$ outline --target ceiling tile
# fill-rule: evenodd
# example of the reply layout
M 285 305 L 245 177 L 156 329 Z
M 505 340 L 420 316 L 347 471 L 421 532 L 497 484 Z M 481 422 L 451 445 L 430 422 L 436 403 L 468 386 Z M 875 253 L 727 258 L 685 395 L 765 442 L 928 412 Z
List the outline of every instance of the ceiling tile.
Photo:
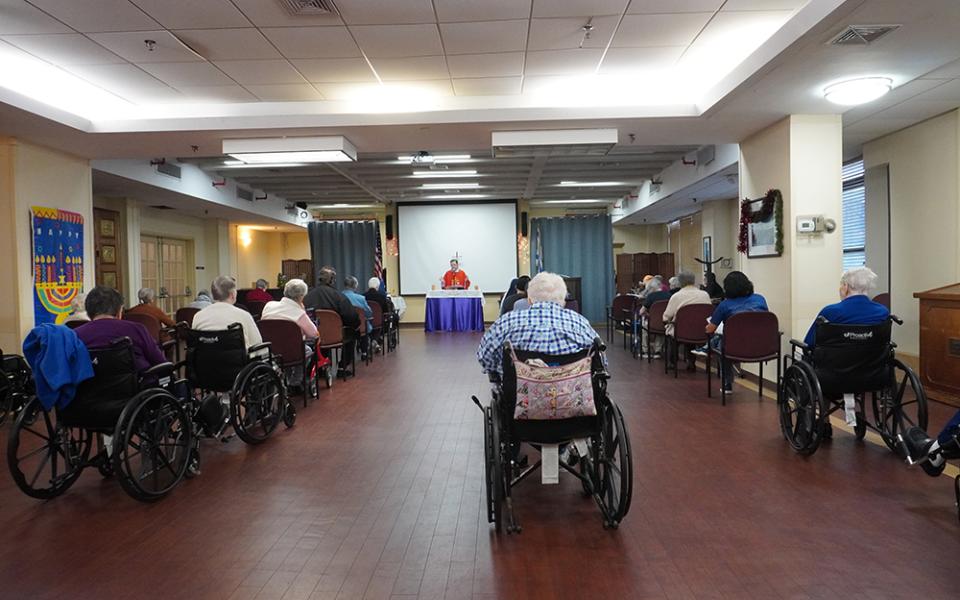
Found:
M 450 76 L 443 56 L 427 57 L 396 58 L 392 59 L 386 58 L 371 59 L 373 66 L 383 81 L 400 81 L 419 80 L 446 79 Z
M 186 101 L 191 102 L 211 103 L 216 102 L 256 102 L 258 99 L 253 95 L 242 87 L 238 85 L 230 85 L 226 86 L 189 86 L 180 89 Z
M 71 0 L 67 2 L 60 0 L 31 0 L 34 5 L 81 32 L 134 31 L 156 30 L 161 28 L 160 24 L 127 0 Z
M 250 27 L 252 23 L 228 0 L 130 0 L 168 29 L 200 29 L 209 28 L 214 29 L 240 27 Z
M 660 47 L 656 48 L 611 48 L 605 57 L 599 73 L 606 74 L 648 72 L 664 71 L 672 68 L 683 53 L 684 47 Z
M 208 60 L 214 61 L 223 60 L 266 59 L 282 57 L 277 51 L 257 29 L 207 29 L 205 30 L 180 30 L 175 33 L 188 44 Z
M 886 119 L 907 118 L 917 120 L 924 120 L 955 109 L 960 105 L 960 90 L 959 88 L 954 100 L 910 100 L 887 109 L 877 114 L 877 118 Z
M 218 61 L 214 64 L 240 84 L 268 85 L 302 83 L 306 83 L 303 77 L 287 60 L 281 59 L 271 60 Z
M 261 101 L 272 102 L 297 101 L 312 101 L 323 100 L 323 96 L 312 86 L 308 84 L 287 84 L 285 85 L 249 85 L 245 86 L 247 90 L 257 96 Z
M 672 13 L 705 12 L 714 12 L 722 6 L 725 0 L 644 0 L 632 2 L 627 12 L 629 14 Z
M 601 48 L 605 47 L 616 26 L 618 17 L 605 17 L 593 18 L 590 23 L 592 27 L 589 39 L 585 39 L 583 28 L 587 21 L 587 17 L 567 18 L 533 19 L 530 28 L 529 50 L 575 49 L 579 48 L 582 42 L 584 48 Z
M 138 65 L 143 69 L 155 77 L 176 88 L 191 86 L 207 86 L 232 85 L 234 81 L 210 63 L 204 62 L 178 62 L 174 63 L 151 63 Z
M 387 25 L 398 24 L 435 23 L 436 21 L 431 0 L 349 0 L 349 2 L 339 2 L 338 5 L 344 22 L 351 25 L 361 25 L 382 24 Z
M 371 82 L 375 81 L 373 74 L 365 60 L 361 58 L 349 58 L 345 59 L 297 59 L 291 61 L 298 70 L 311 82 Z
M 598 49 L 585 49 L 539 51 L 528 53 L 524 73 L 528 75 L 571 75 L 593 73 L 600 59 L 602 51 Z
M 440 22 L 452 22 L 513 19 L 528 19 L 530 14 L 531 0 L 434 0 L 438 17 Z
M 74 65 L 66 67 L 67 70 L 96 85 L 138 104 L 147 104 L 175 100 L 180 98 L 180 93 L 133 65 L 127 64 L 115 64 L 113 65 Z
M 454 79 L 453 84 L 456 95 L 461 96 L 506 95 L 516 95 L 520 93 L 522 81 L 520 77 L 491 77 L 489 78 L 472 78 Z
M 381 57 L 390 58 L 412 56 L 433 56 L 443 54 L 442 50 L 439 33 L 436 25 L 424 24 L 426 25 L 366 26 L 356 26 L 351 28 L 362 50 L 370 57 Z
M 310 26 L 341 25 L 343 21 L 335 14 L 309 16 L 303 15 L 290 15 L 277 1 L 251 0 L 232 0 L 235 5 L 246 15 L 249 20 L 259 27 Z
M 794 10 L 806 4 L 809 0 L 727 0 L 722 9 L 724 11 L 745 11 L 768 10 Z
M 507 21 L 496 21 L 449 23 L 441 24 L 440 28 L 443 39 L 444 48 L 447 54 L 468 54 L 494 52 L 521 51 L 526 49 L 528 20 L 509 20 Z
M 71 29 L 23 0 L 0 0 L 0 34 L 31 34 L 54 33 L 70 33 Z
M 517 76 L 522 74 L 523 68 L 524 53 L 520 52 L 511 53 L 472 54 L 462 55 L 449 55 L 447 59 L 451 76 L 455 78 L 467 78 L 490 77 Z
M 124 63 L 124 60 L 81 34 L 42 34 L 34 35 L 3 36 L 4 40 L 42 59 L 57 65 L 78 64 L 103 64 Z
M 620 16 L 630 0 L 572 0 L 550 1 L 539 0 L 534 2 L 533 11 L 533 17 L 584 17 L 584 21 L 589 16 L 612 15 Z
M 342 26 L 335 27 L 286 27 L 261 29 L 262 32 L 279 50 L 286 58 L 336 58 L 357 57 L 361 56 L 359 49 L 346 28 Z
M 713 13 L 690 13 L 680 14 L 626 15 L 623 20 L 613 40 L 613 46 L 622 47 L 686 46 L 691 43 L 712 17 Z
M 136 63 L 165 62 L 189 62 L 202 60 L 187 49 L 172 35 L 166 31 L 92 33 L 88 35 L 91 39 L 127 60 Z M 153 40 L 155 44 L 152 51 L 148 49 L 145 40 Z
M 418 89 L 433 95 L 446 96 L 453 96 L 453 89 L 449 80 L 435 80 L 431 81 L 414 81 L 394 82 L 384 85 L 376 83 L 317 83 L 313 85 L 327 100 L 354 100 L 360 98 L 368 98 L 377 97 L 380 101 L 389 104 L 394 87 L 405 102 L 409 102 L 411 89 Z

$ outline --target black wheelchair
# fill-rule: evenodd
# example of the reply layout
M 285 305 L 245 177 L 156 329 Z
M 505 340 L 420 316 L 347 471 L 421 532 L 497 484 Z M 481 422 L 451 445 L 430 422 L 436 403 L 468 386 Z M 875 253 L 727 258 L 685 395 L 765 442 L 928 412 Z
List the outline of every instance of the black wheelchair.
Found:
M 263 343 L 247 349 L 241 324 L 236 323 L 221 331 L 192 330 L 182 323 L 178 334 L 186 343 L 186 378 L 192 389 L 190 396 L 191 411 L 198 425 L 198 431 L 211 438 L 227 441 L 233 436 L 226 434 L 229 425 L 242 441 L 252 445 L 262 443 L 270 436 L 282 420 L 288 428 L 295 424 L 296 411 L 288 396 L 279 358 L 271 352 L 271 343 Z
M 193 428 L 184 404 L 169 391 L 177 384 L 172 378 L 176 366 L 170 363 L 157 365 L 139 375 L 136 370 L 132 345 L 128 338 L 122 338 L 109 347 L 90 351 L 95 376 L 80 385 L 73 400 L 63 408 L 46 409 L 35 396 L 29 400 L 16 418 L 7 445 L 7 463 L 15 484 L 26 494 L 37 499 L 49 499 L 61 495 L 75 482 L 86 467 L 96 467 L 104 477 L 116 475 L 123 489 L 133 498 L 147 502 L 158 500 L 168 494 L 187 474 L 193 443 Z M 94 443 L 99 447 L 91 458 Z M 112 437 L 108 444 L 104 436 Z
M 885 322 L 875 325 L 855 325 L 830 323 L 821 317 L 816 324 L 814 349 L 797 340 L 791 340 L 795 355 L 800 350 L 802 357 L 784 356 L 783 374 L 778 389 L 778 409 L 782 434 L 798 454 L 809 455 L 815 453 L 825 436 L 830 435 L 829 415 L 845 409 L 843 394 L 854 394 L 856 424 L 853 429 L 857 439 L 862 441 L 868 428 L 878 433 L 890 450 L 902 456 L 903 452 L 899 438 L 900 434 L 913 426 L 927 427 L 927 400 L 921 384 L 913 370 L 895 357 L 896 344 L 891 341 L 892 323 L 902 324 L 901 320 L 891 315 Z M 872 406 L 872 421 L 866 417 L 866 398 L 869 393 Z
M 0 424 L 1 426 L 10 415 L 11 421 L 35 395 L 34 383 L 30 367 L 21 355 L 5 354 L 0 353 Z
M 475 396 L 471 398 L 484 414 L 484 445 L 487 518 L 499 534 L 504 524 L 504 507 L 507 533 L 520 533 L 522 529 L 514 513 L 511 490 L 541 466 L 541 460 L 527 467 L 520 466 L 518 458 L 521 443 L 526 443 L 540 452 L 542 444 L 566 445 L 565 454 L 576 456 L 576 460 L 560 458 L 559 466 L 579 479 L 585 496 L 594 498 L 602 514 L 604 528 L 616 528 L 629 510 L 632 494 L 632 461 L 629 437 L 621 410 L 606 392 L 609 375 L 604 365 L 603 354 L 605 347 L 598 337 L 591 348 L 574 354 L 558 356 L 515 350 L 518 360 L 540 359 L 549 365 L 568 364 L 592 355 L 591 376 L 597 415 L 556 420 L 514 420 L 517 380 L 509 342 L 503 348 L 503 377 L 491 373 L 490 380 L 494 384 L 491 403 L 485 407 Z M 585 453 L 578 450 L 576 440 L 585 441 Z

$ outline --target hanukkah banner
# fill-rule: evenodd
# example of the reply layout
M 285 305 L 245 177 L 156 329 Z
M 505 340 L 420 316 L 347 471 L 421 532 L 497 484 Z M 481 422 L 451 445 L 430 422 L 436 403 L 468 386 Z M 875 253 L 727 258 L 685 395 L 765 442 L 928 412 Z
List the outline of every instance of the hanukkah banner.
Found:
M 32 206 L 32 217 L 33 259 L 35 324 L 52 323 L 62 323 L 70 313 L 72 300 L 80 293 L 83 283 L 83 215 L 58 209 Z

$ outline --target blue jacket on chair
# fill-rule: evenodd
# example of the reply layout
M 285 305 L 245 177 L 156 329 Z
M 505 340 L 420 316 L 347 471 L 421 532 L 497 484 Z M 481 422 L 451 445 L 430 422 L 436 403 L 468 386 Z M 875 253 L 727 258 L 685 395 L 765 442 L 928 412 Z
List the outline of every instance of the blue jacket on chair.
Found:
M 42 324 L 31 331 L 23 342 L 23 355 L 32 369 L 36 387 L 37 397 L 47 411 L 56 406 L 63 409 L 73 400 L 78 386 L 81 382 L 94 376 L 93 368 L 88 350 L 73 330 L 68 327 L 50 324 Z

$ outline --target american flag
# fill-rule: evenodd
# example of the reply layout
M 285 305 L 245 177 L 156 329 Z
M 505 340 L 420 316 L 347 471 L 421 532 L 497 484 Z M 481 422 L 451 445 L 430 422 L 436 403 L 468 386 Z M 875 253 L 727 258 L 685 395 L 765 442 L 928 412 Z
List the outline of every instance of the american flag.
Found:
M 375 222 L 375 235 L 376 243 L 374 260 L 373 273 L 381 282 L 380 291 L 384 292 L 386 287 L 386 283 L 384 280 L 383 268 L 382 247 L 380 235 L 380 231 L 379 222 Z

